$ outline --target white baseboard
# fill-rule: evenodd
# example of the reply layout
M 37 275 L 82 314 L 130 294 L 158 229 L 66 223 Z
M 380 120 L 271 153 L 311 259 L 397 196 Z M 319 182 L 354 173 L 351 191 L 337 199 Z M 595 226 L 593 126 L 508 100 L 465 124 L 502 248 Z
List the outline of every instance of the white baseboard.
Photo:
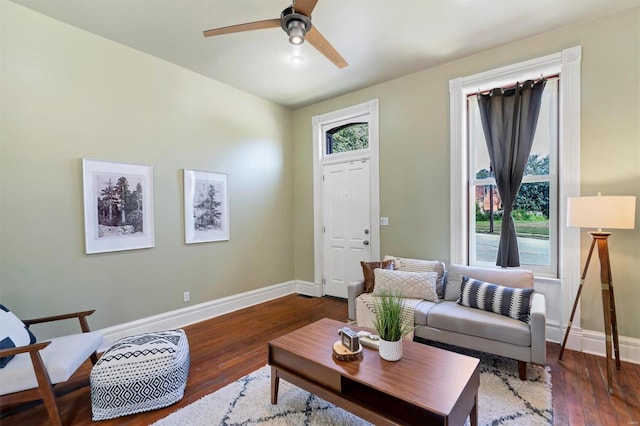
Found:
M 104 341 L 98 352 L 106 351 L 117 339 L 137 334 L 162 330 L 175 329 L 261 303 L 297 292 L 297 281 L 289 281 L 282 283 L 262 288 L 171 311 L 106 328 L 100 330 L 104 337 Z
M 588 330 L 583 330 L 582 341 L 582 352 L 597 355 L 602 357 L 606 356 L 605 347 L 605 336 L 603 332 L 600 332 Z M 619 336 L 619 340 L 620 358 L 622 361 L 640 364 L 640 339 L 623 336 Z
M 321 285 L 311 282 L 299 280 L 296 280 L 296 289 L 297 293 L 315 297 L 323 297 L 322 287 Z
M 572 328 L 567 341 L 566 348 L 572 350 L 604 357 L 606 356 L 605 347 L 605 336 L 603 332 L 588 330 L 577 328 Z M 623 361 L 640 364 L 640 339 L 623 336 L 619 336 L 620 359 Z M 547 341 L 561 344 L 567 327 L 563 328 L 556 324 L 551 325 L 547 324 Z M 551 333 L 554 337 L 557 333 L 561 336 L 559 340 L 550 337 Z M 549 332 L 552 327 L 553 333 Z

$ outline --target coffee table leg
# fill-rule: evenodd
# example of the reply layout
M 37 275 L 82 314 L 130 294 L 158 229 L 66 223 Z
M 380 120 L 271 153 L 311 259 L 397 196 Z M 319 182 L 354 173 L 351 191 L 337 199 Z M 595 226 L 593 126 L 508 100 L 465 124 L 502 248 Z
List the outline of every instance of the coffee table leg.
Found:
M 474 398 L 474 404 L 470 413 L 470 425 L 473 426 L 477 426 L 478 424 L 478 395 L 477 392 Z
M 273 367 L 271 367 L 271 404 L 275 405 L 276 403 L 277 405 L 277 400 L 279 385 L 279 378 L 277 374 L 277 368 Z

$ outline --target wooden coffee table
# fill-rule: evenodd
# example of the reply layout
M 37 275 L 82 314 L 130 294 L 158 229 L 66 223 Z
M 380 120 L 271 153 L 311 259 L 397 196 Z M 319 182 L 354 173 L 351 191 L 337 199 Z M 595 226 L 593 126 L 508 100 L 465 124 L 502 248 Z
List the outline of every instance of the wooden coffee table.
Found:
M 477 413 L 479 378 L 479 359 L 404 340 L 402 360 L 395 362 L 382 360 L 376 350 L 364 347 L 362 360 L 355 361 L 338 361 L 333 357 L 332 344 L 339 339 L 338 330 L 346 324 L 330 319 L 324 319 L 268 342 L 268 362 L 271 367 L 271 402 L 276 405 L 280 377 L 348 411 L 377 425 L 463 425 L 469 415 L 472 426 L 477 425 Z

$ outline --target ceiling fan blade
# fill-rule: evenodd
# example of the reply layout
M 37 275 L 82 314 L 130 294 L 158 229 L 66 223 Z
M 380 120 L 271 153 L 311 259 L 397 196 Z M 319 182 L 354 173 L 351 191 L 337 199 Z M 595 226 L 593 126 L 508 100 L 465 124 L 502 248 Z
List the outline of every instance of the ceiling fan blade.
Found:
M 318 0 L 295 0 L 293 7 L 296 13 L 300 13 L 308 17 L 310 17 L 313 10 L 317 4 Z
M 322 35 L 316 28 L 314 25 L 310 30 L 305 36 L 305 40 L 309 42 L 313 46 L 321 53 L 332 62 L 339 68 L 345 68 L 348 64 L 346 61 L 337 51 Z
M 269 28 L 280 27 L 281 21 L 278 17 L 278 19 L 273 19 L 253 22 L 229 26 L 203 31 L 204 36 L 207 37 L 215 36 L 225 34 L 240 32 Z

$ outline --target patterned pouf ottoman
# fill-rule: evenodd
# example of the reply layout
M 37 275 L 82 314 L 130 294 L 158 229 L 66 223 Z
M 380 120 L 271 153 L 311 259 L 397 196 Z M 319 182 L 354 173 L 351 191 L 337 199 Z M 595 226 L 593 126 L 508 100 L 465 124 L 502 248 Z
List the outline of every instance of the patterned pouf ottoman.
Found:
M 182 399 L 187 380 L 190 363 L 190 357 L 188 341 L 185 333 L 182 329 L 143 334 L 120 339 L 102 355 L 100 359 L 92 369 L 90 376 L 92 415 L 94 421 L 103 420 L 164 407 L 172 404 Z

